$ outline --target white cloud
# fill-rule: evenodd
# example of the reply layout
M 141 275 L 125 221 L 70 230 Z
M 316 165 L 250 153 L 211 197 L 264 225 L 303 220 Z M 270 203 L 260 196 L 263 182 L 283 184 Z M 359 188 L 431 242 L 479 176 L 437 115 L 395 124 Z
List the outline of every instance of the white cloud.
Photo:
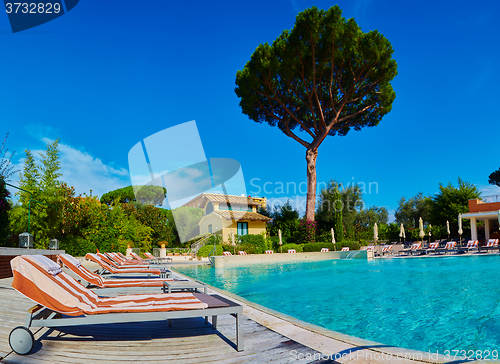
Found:
M 128 170 L 124 168 L 115 168 L 103 163 L 101 159 L 95 157 L 86 152 L 81 151 L 66 144 L 59 143 L 60 157 L 60 172 L 62 175 L 61 180 L 74 187 L 77 195 L 85 193 L 88 195 L 91 189 L 93 195 L 100 196 L 107 192 L 130 185 L 130 179 Z M 25 159 L 21 158 L 14 166 L 15 169 L 22 173 Z M 40 161 L 40 152 L 44 152 L 44 150 L 32 150 L 32 153 L 39 164 Z M 19 174 L 17 173 L 12 179 L 12 185 L 19 185 Z M 53 142 L 47 138 L 41 139 L 46 143 Z M 18 192 L 12 189 L 13 193 Z

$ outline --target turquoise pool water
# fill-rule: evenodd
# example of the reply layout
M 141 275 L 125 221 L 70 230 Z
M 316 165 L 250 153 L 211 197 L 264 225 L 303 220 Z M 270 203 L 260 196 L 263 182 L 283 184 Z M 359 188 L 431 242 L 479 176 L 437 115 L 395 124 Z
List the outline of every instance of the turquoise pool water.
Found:
M 215 269 L 208 266 L 175 266 L 176 270 L 187 275 L 236 294 L 251 301 L 311 323 L 339 332 L 390 345 L 425 351 L 468 350 L 498 350 L 500 346 L 500 281 L 499 277 L 500 255 L 494 254 L 488 256 L 449 257 L 435 258 L 359 260 L 332 260 L 328 261 L 263 264 Z

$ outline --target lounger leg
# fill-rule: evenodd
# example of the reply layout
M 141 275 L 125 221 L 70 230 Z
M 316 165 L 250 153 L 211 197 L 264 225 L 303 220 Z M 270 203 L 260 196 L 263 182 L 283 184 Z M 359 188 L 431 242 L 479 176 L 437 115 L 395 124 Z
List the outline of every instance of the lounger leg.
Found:
M 239 352 L 244 350 L 244 341 L 242 331 L 240 327 L 240 315 L 242 314 L 236 313 L 236 335 L 237 347 L 237 351 Z
M 208 324 L 208 316 L 205 316 L 205 324 Z
M 171 327 L 171 319 L 168 319 L 168 326 Z
M 215 315 L 216 316 L 212 316 L 212 329 L 216 330 L 217 326 L 217 316 Z

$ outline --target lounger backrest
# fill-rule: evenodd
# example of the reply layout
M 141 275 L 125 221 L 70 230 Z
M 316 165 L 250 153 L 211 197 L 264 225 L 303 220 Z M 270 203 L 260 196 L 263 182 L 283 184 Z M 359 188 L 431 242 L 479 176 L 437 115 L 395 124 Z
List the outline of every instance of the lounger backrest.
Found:
M 500 239 L 490 239 L 489 242 L 492 242 L 492 245 L 490 245 L 494 247 L 498 246 L 499 240 Z
M 61 254 L 57 256 L 58 261 L 62 262 L 67 268 L 84 280 L 89 283 L 99 287 L 103 287 L 105 286 L 103 278 L 87 269 L 75 258 L 68 254 Z
M 223 252 L 223 255 L 226 256 L 231 256 L 232 254 L 231 253 L 226 251 L 227 252 Z
M 435 243 L 430 243 L 429 245 L 429 249 L 437 249 L 439 245 L 439 242 L 433 242 Z
M 387 252 L 392 249 L 392 245 L 387 245 L 383 247 L 382 252 Z
M 154 257 L 151 253 L 147 252 L 143 253 L 150 259 L 158 259 Z
M 201 302 L 191 293 L 153 294 L 143 294 L 102 298 L 92 291 L 83 287 L 73 278 L 61 270 L 54 273 L 49 273 L 52 260 L 40 255 L 24 255 L 18 256 L 11 260 L 11 266 L 13 273 L 12 287 L 35 302 L 54 311 L 72 316 L 84 314 L 151 312 L 192 309 L 206 308 L 207 304 Z
M 420 248 L 421 244 L 422 243 L 416 243 L 412 244 L 412 245 L 410 249 L 413 251 L 418 250 Z
M 340 250 L 343 251 L 348 251 L 351 249 L 348 247 L 344 247 Z
M 133 252 L 130 253 L 133 258 L 137 260 L 143 260 L 139 255 Z
M 103 261 L 112 266 L 116 268 L 120 268 L 120 266 L 119 265 L 104 254 L 100 253 L 97 253 L 95 254 L 101 258 L 101 261 Z
M 296 253 L 296 250 L 294 249 L 288 249 L 288 253 Z
M 113 273 L 115 273 L 119 271 L 114 267 L 110 265 L 104 261 L 95 253 L 88 253 L 85 255 L 85 259 L 92 261 L 95 263 L 99 264 L 101 267 Z
M 322 247 L 321 252 L 329 252 L 329 248 L 323 248 Z
M 467 248 L 473 248 L 478 247 L 478 243 L 480 243 L 476 240 L 469 240 L 467 244 Z
M 266 250 L 266 252 L 264 253 L 269 254 L 273 254 L 273 250 Z
M 374 247 L 373 245 L 369 245 L 366 250 L 369 251 L 374 251 Z M 349 249 L 350 248 L 346 247 L 348 249 L 344 250 L 344 248 L 341 250 L 344 251 L 348 251 Z
M 248 254 L 244 251 L 238 251 L 238 254 L 241 255 L 246 255 Z
M 446 251 L 447 250 L 453 249 L 456 245 L 457 242 L 453 241 L 451 241 L 447 243 L 445 247 Z

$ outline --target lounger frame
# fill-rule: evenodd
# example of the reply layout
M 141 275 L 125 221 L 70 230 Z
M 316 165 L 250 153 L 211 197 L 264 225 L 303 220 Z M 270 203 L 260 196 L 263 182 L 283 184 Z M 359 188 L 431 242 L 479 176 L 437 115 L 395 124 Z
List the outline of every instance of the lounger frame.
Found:
M 242 306 L 217 295 L 211 296 L 231 305 L 229 306 L 190 310 L 182 310 L 162 312 L 122 313 L 115 313 L 88 315 L 84 315 L 75 317 L 71 316 L 64 316 L 39 304 L 29 309 L 25 323 L 25 328 L 29 330 L 30 327 L 45 327 L 52 328 L 73 326 L 117 323 L 128 323 L 150 321 L 162 321 L 176 319 L 199 317 L 205 317 L 205 321 L 208 322 L 208 316 L 212 316 L 212 327 L 215 331 L 217 327 L 217 315 L 230 315 L 236 318 L 236 351 L 244 351 L 244 341 L 240 323 L 243 310 Z

